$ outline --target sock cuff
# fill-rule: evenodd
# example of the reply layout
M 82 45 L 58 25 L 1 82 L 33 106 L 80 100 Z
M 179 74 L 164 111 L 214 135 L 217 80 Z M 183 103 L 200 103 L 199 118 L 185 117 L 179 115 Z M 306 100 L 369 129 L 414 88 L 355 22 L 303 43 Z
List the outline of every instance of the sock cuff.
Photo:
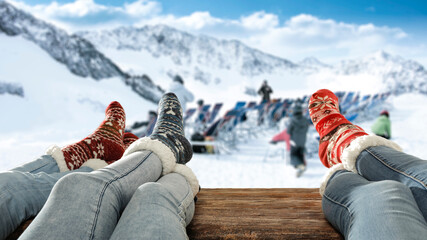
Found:
M 180 174 L 186 179 L 190 186 L 193 194 L 193 197 L 195 197 L 199 191 L 199 182 L 196 176 L 192 170 L 187 166 L 183 164 L 176 164 L 175 169 L 174 167 L 173 172 Z
M 108 166 L 107 162 L 101 159 L 97 159 L 93 158 L 95 159 L 90 159 L 83 163 L 80 167 L 80 168 L 86 166 L 84 167 L 89 167 L 93 169 L 93 170 L 97 170 L 104 167 Z
M 60 172 L 64 172 L 69 171 L 69 168 L 67 167 L 64 155 L 61 149 L 61 148 L 56 145 L 52 145 L 46 150 L 46 154 L 49 155 L 51 155 L 55 160 L 57 164 L 60 171 Z
M 342 163 L 338 163 L 340 164 L 337 164 L 328 169 L 328 172 L 326 173 L 322 179 L 321 184 L 319 188 L 319 192 L 322 197 L 323 195 L 325 190 L 328 182 L 330 178 L 331 178 L 334 173 L 340 170 L 345 170 L 344 166 Z
M 176 160 L 175 156 L 171 150 L 165 144 L 158 140 L 149 138 L 150 137 L 145 137 L 137 140 L 130 145 L 126 150 L 122 156 L 126 156 L 134 152 L 140 151 L 147 150 L 152 152 L 158 156 L 162 163 L 162 176 L 172 172 L 176 164 Z
M 398 151 L 402 151 L 402 149 L 399 145 L 394 142 L 378 136 L 374 135 L 366 135 L 364 136 L 358 137 L 352 141 L 348 147 L 344 149 L 341 156 L 341 160 L 345 168 L 350 171 L 357 173 L 356 166 L 356 161 L 360 153 L 364 150 L 369 147 L 376 146 L 386 146 L 394 149 Z

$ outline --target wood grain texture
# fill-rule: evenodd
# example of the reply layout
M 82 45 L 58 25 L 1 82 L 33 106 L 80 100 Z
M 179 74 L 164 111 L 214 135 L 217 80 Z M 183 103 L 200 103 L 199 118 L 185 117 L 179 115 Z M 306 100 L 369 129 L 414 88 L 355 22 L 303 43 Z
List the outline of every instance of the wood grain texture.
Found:
M 202 240 L 217 239 L 329 239 L 343 239 L 341 235 L 335 230 L 331 226 L 324 217 L 321 208 L 321 198 L 317 189 L 289 188 L 277 189 L 251 189 L 203 189 L 198 195 L 198 200 L 196 204 L 196 211 L 193 220 L 187 228 L 187 233 L 190 239 Z M 25 222 L 12 234 L 7 239 L 17 239 L 26 228 L 33 221 L 31 220 Z
M 310 239 L 343 239 L 341 235 L 330 225 L 324 217 L 321 208 L 321 199 L 318 189 L 303 189 L 299 188 L 273 189 L 252 189 L 203 189 L 198 195 L 198 201 L 196 205 L 196 212 L 194 217 L 187 230 L 190 239 Z

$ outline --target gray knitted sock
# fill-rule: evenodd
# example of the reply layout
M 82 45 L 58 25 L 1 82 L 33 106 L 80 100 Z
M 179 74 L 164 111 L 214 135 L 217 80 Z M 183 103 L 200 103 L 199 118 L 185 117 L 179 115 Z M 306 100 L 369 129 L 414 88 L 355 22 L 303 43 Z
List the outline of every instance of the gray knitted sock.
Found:
M 160 141 L 168 147 L 173 153 L 176 159 L 176 163 L 184 164 L 188 162 L 192 157 L 193 151 L 190 143 L 184 136 L 182 109 L 178 99 L 175 94 L 171 93 L 165 93 L 159 103 L 158 118 L 153 132 L 150 136 L 151 139 L 155 139 Z

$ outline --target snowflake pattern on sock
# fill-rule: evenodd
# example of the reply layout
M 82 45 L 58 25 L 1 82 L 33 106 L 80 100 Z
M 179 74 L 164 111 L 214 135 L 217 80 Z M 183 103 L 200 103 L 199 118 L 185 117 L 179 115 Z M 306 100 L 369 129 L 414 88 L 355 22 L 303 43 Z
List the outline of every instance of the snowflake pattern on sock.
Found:
M 176 163 L 186 164 L 191 158 L 193 153 L 191 145 L 184 135 L 183 120 L 182 114 L 183 115 L 181 106 L 178 99 L 175 94 L 171 93 L 166 93 L 162 98 L 159 103 L 158 118 L 152 134 L 150 136 L 151 139 L 156 139 L 160 141 L 168 147 L 173 153 L 176 159 Z
M 125 126 L 125 113 L 121 105 L 117 102 L 113 102 L 106 108 L 106 116 L 104 120 L 94 132 L 84 139 L 76 143 L 67 146 L 61 149 L 63 153 L 67 167 L 71 170 L 77 169 L 89 159 L 99 159 L 104 160 L 108 163 L 111 163 L 121 158 L 124 152 L 125 148 L 123 141 L 123 134 Z
M 321 138 L 332 130 L 337 126 L 343 123 L 350 123 L 339 113 L 339 107 L 338 98 L 330 90 L 322 89 L 313 94 L 310 100 L 309 105 L 309 113 L 312 121 L 316 129 L 319 133 Z
M 319 147 L 319 156 L 322 163 L 327 167 L 331 167 L 336 164 L 341 162 L 340 157 L 345 148 L 350 144 L 352 140 L 359 136 L 367 135 L 362 128 L 350 123 L 339 111 L 338 99 L 334 93 L 326 89 L 321 89 L 312 95 L 309 102 L 309 113 L 314 125 L 320 136 Z
M 139 139 L 137 136 L 130 132 L 126 132 L 124 133 L 123 142 L 125 146 L 125 150 L 126 149 L 134 142 Z

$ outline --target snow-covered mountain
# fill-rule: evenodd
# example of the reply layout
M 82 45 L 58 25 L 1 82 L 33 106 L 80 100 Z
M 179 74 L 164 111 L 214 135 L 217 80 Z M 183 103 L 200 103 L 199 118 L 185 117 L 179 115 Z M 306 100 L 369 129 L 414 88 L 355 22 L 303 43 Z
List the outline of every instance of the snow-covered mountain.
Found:
M 380 51 L 371 55 L 358 59 L 342 61 L 335 65 L 326 64 L 313 57 L 307 58 L 297 63 L 261 52 L 235 40 L 219 40 L 213 37 L 193 35 L 164 25 L 156 25 L 139 28 L 127 27 L 121 27 L 112 30 L 77 32 L 78 35 L 89 40 L 122 68 L 130 72 L 145 73 L 154 78 L 165 88 L 165 81 L 160 80 L 179 74 L 190 80 L 190 87 L 194 92 L 206 87 L 211 92 L 216 93 L 212 98 L 218 97 L 217 93 L 221 91 L 221 97 L 233 95 L 235 100 L 248 98 L 258 87 L 263 79 L 268 79 L 278 97 L 307 93 L 317 89 L 327 87 L 337 90 L 348 90 L 380 92 L 389 91 L 400 93 L 413 91 L 427 93 L 427 72 L 423 66 L 414 61 L 391 55 Z M 204 93 L 202 97 L 210 98 Z M 233 91 L 223 91 L 229 88 Z
M 154 102 L 158 100 L 164 89 L 167 89 L 174 75 L 178 74 L 184 77 L 186 86 L 199 98 L 212 102 L 234 102 L 238 100 L 257 100 L 256 91 L 263 80 L 267 78 L 274 91 L 273 97 L 296 96 L 305 95 L 319 88 L 329 87 L 333 90 L 348 90 L 380 92 L 389 91 L 400 93 L 413 91 L 427 93 L 427 71 L 418 63 L 385 53 L 381 51 L 359 59 L 346 60 L 334 65 L 325 64 L 313 57 L 307 58 L 297 63 L 259 51 L 236 40 L 220 40 L 213 37 L 193 35 L 164 25 L 145 26 L 141 28 L 121 27 L 111 30 L 81 32 L 71 35 L 53 25 L 43 22 L 3 1 L 0 5 L 0 31 L 10 36 L 19 35 L 37 44 L 56 60 L 66 65 L 71 72 L 79 76 L 101 79 L 117 76 L 141 96 Z
M 0 31 L 9 36 L 21 36 L 28 40 L 32 41 L 44 50 L 53 58 L 59 62 L 66 65 L 71 72 L 82 77 L 89 77 L 97 80 L 114 77 L 120 77 L 127 84 L 131 86 L 141 96 L 156 103 L 163 91 L 147 79 L 143 79 L 135 78 L 124 72 L 114 63 L 95 48 L 92 43 L 77 35 L 70 35 L 63 30 L 36 18 L 29 14 L 16 8 L 12 5 L 4 1 L 0 1 Z M 136 85 L 144 86 L 145 91 L 138 91 L 139 88 L 135 88 Z
M 318 70 L 318 69 L 325 68 L 332 68 L 332 66 L 324 63 L 318 60 L 317 58 L 313 57 L 306 57 L 308 58 L 304 58 L 302 61 L 298 62 L 299 65 L 306 68 L 310 68 Z
M 98 80 L 99 79 L 119 76 L 121 77 L 125 75 L 118 67 L 101 53 L 97 51 L 91 43 L 76 35 L 69 35 L 64 31 L 52 25 L 38 19 L 29 14 L 18 9 L 3 0 L 0 4 L 0 30 L 10 36 L 20 35 L 36 44 L 46 51 L 56 60 L 66 65 L 70 71 L 79 76 L 86 77 L 91 77 Z
M 420 64 L 411 60 L 406 60 L 398 56 L 393 56 L 383 51 L 378 51 L 361 59 L 342 61 L 336 68 L 337 74 L 350 75 L 356 75 L 362 73 L 368 74 L 382 79 L 382 83 L 384 84 L 386 89 L 395 93 L 398 94 L 406 92 L 419 92 L 427 94 L 427 70 Z
M 238 72 L 243 76 L 253 77 L 265 73 L 272 73 L 276 69 L 294 69 L 299 67 L 297 65 L 288 60 L 273 56 L 247 46 L 236 40 L 226 41 L 203 35 L 197 36 L 175 29 L 165 25 L 155 25 L 153 26 L 145 26 L 141 28 L 125 27 L 97 32 L 80 32 L 79 35 L 89 40 L 102 48 L 112 48 L 122 50 L 126 50 L 139 51 L 144 50 L 150 53 L 154 57 L 168 56 L 176 65 L 193 65 L 193 63 L 206 67 L 220 69 L 233 69 Z

